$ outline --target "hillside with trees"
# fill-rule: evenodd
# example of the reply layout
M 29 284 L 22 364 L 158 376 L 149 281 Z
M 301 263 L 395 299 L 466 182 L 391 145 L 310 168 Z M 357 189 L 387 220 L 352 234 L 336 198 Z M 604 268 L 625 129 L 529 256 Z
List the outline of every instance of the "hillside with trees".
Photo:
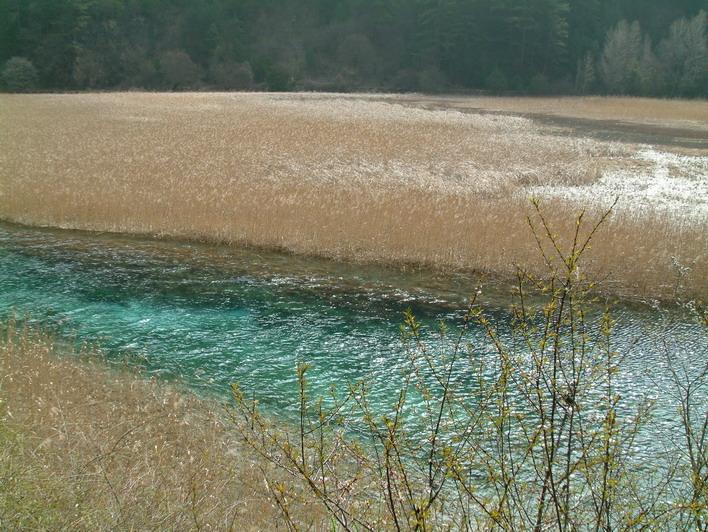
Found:
M 67 0 L 0 0 L 0 60 L 3 89 L 11 92 L 138 89 L 157 90 L 254 90 L 407 91 L 440 92 L 484 90 L 494 93 L 556 94 L 621 94 L 680 97 L 708 97 L 708 23 L 703 0 Z

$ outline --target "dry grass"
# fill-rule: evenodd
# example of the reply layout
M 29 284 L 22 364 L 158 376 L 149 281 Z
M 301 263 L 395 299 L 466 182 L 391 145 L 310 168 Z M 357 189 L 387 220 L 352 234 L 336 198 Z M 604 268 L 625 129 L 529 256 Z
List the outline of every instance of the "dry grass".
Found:
M 237 434 L 216 405 L 156 383 L 143 380 L 130 372 L 107 369 L 94 354 L 58 357 L 51 337 L 23 330 L 16 330 L 11 322 L 0 342 L 0 527 L 4 530 L 255 530 L 286 529 L 264 488 L 262 470 L 275 480 L 281 476 L 247 454 L 236 438 Z M 306 514 L 308 523 L 318 518 L 317 507 L 299 508 L 301 516 Z
M 637 146 L 557 136 L 526 118 L 467 114 L 447 110 L 432 111 L 358 96 L 238 94 L 130 94 L 0 96 L 0 217 L 23 223 L 96 230 L 141 233 L 270 247 L 340 259 L 423 264 L 441 268 L 473 269 L 506 276 L 519 264 L 532 270 L 543 271 L 525 220 L 531 193 L 548 198 L 546 209 L 557 222 L 559 232 L 568 234 L 581 203 L 596 211 L 611 204 L 614 189 L 603 181 L 610 172 L 651 173 Z M 665 203 L 643 195 L 640 181 L 597 240 L 589 261 L 594 275 L 607 276 L 615 290 L 631 295 L 672 296 L 676 262 L 691 269 L 682 281 L 689 293 L 707 294 L 708 202 L 695 194 Z M 679 183 L 705 183 L 706 157 L 693 155 L 675 173 Z M 555 192 L 581 190 L 582 202 Z M 594 196 L 593 190 L 602 184 L 604 193 Z

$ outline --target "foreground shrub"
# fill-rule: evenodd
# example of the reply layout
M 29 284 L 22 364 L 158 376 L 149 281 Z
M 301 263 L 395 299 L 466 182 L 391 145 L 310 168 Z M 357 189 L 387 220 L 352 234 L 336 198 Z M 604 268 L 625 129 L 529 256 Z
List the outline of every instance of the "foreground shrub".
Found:
M 244 439 L 260 454 L 295 479 L 292 485 L 278 484 L 270 489 L 290 527 L 298 528 L 289 504 L 303 486 L 322 502 L 340 528 L 361 530 L 401 529 L 602 530 L 651 528 L 704 529 L 706 502 L 706 429 L 708 417 L 699 401 L 707 370 L 692 378 L 671 365 L 683 431 L 681 443 L 667 463 L 656 468 L 636 458 L 636 437 L 651 423 L 652 401 L 628 402 L 618 392 L 616 384 L 621 375 L 623 354 L 615 351 L 612 340 L 613 320 L 609 308 L 597 312 L 596 286 L 584 277 L 580 265 L 597 231 L 612 209 L 590 226 L 580 213 L 572 240 L 563 243 L 556 235 L 536 202 L 535 217 L 527 219 L 549 274 L 542 279 L 519 270 L 510 324 L 496 320 L 472 299 L 457 330 L 441 323 L 437 334 L 443 349 L 430 345 L 425 327 L 408 311 L 402 332 L 410 366 L 400 375 L 401 386 L 388 412 L 372 407 L 375 390 L 365 381 L 351 384 L 347 393 L 312 399 L 305 364 L 297 366 L 299 420 L 293 433 L 275 426 L 259 412 L 257 401 L 235 384 L 236 414 Z M 475 342 L 469 333 L 475 328 L 484 332 L 486 343 Z

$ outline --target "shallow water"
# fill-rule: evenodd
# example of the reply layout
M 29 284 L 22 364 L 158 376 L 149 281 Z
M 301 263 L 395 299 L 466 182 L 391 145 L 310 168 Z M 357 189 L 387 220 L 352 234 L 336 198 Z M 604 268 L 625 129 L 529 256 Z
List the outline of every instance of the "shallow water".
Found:
M 233 381 L 254 392 L 265 407 L 275 414 L 294 410 L 297 398 L 295 368 L 300 360 L 313 364 L 308 376 L 318 392 L 366 378 L 370 380 L 374 404 L 385 410 L 392 404 L 408 363 L 399 335 L 404 310 L 410 307 L 431 331 L 437 319 L 447 319 L 454 325 L 477 281 L 466 276 L 359 266 L 253 250 L 58 230 L 36 229 L 0 223 L 0 317 L 25 316 L 70 341 L 98 343 L 111 358 L 123 357 L 126 353 L 143 358 L 149 373 L 180 380 L 205 393 L 226 396 Z M 617 382 L 626 404 L 633 405 L 648 397 L 657 399 L 656 425 L 644 441 L 669 441 L 677 426 L 676 408 L 668 396 L 671 388 L 663 339 L 670 338 L 668 348 L 671 361 L 695 373 L 705 362 L 708 351 L 708 334 L 688 313 L 633 304 L 616 306 L 614 348 L 626 356 Z M 491 287 L 483 294 L 493 319 L 506 322 L 507 290 Z M 471 331 L 474 342 L 485 346 L 482 330 Z

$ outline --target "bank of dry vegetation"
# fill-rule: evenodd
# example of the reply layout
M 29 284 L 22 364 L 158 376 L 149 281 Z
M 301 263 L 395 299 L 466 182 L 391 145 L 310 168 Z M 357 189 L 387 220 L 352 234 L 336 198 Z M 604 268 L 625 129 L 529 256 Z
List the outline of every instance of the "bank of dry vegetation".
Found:
M 544 270 L 526 226 L 530 195 L 546 198 L 549 215 L 562 236 L 572 234 L 574 216 L 582 206 L 602 211 L 620 194 L 619 203 L 586 261 L 592 274 L 608 279 L 608 287 L 629 295 L 673 296 L 677 263 L 682 268 L 685 291 L 706 294 L 708 240 L 705 177 L 708 160 L 702 151 L 673 156 L 670 162 L 639 146 L 560 135 L 526 118 L 462 113 L 454 110 L 426 110 L 392 98 L 383 103 L 372 97 L 342 97 L 330 95 L 162 94 L 127 94 L 3 96 L 0 112 L 0 218 L 23 223 L 103 231 L 118 231 L 262 246 L 347 260 L 421 264 L 441 268 L 473 269 L 509 277 L 518 265 L 536 273 Z M 697 113 L 704 112 L 705 103 L 693 102 Z M 564 102 L 572 116 L 573 100 Z M 672 105 L 656 104 L 669 113 Z
M 282 475 L 247 453 L 222 407 L 160 383 L 147 381 L 132 371 L 108 368 L 97 353 L 88 349 L 78 353 L 56 344 L 50 336 L 9 324 L 3 325 L 0 352 L 0 528 L 7 530 L 250 530 L 278 529 L 282 523 L 264 479 L 264 471 L 273 484 L 282 480 Z M 318 520 L 317 506 L 298 508 L 304 524 Z

